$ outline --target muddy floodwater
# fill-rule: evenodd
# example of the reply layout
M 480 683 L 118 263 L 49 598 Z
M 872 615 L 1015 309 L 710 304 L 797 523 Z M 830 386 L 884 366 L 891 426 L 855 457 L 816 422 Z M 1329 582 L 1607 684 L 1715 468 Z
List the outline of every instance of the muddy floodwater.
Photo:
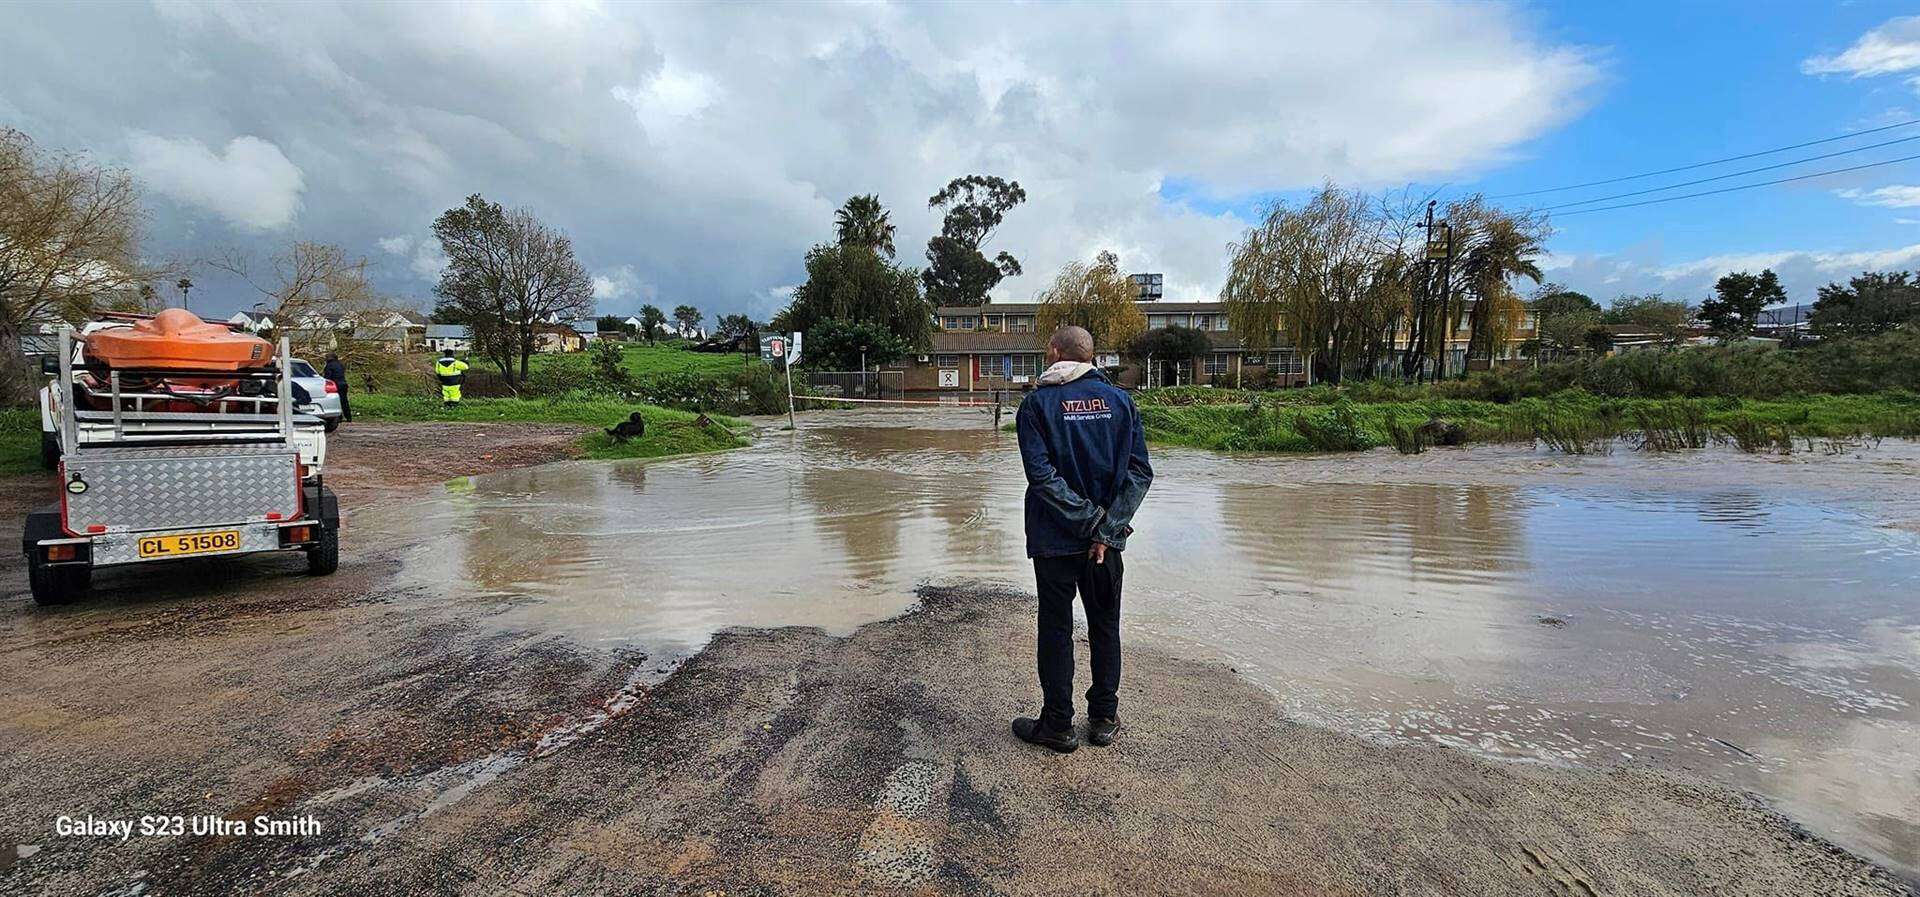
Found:
M 1575 764 L 1646 764 L 1688 771 L 1761 793 L 1806 825 L 1909 876 L 1920 874 L 1920 445 L 1892 442 L 1847 454 L 1752 457 L 1725 451 L 1570 458 L 1514 447 L 1329 457 L 1247 458 L 1164 448 L 1127 564 L 1126 635 L 1225 664 L 1275 693 L 1291 715 L 1384 740 L 1432 741 L 1504 758 Z M 750 450 L 633 464 L 564 463 L 455 481 L 426 503 L 365 508 L 350 521 L 354 538 L 405 544 L 400 580 L 419 593 L 483 606 L 497 626 L 640 646 L 664 659 L 693 652 L 725 626 L 817 626 L 838 634 L 909 609 L 917 584 L 987 580 L 1032 587 L 1021 535 L 1022 482 L 1014 440 L 975 411 L 803 415 L 798 433 L 768 429 Z

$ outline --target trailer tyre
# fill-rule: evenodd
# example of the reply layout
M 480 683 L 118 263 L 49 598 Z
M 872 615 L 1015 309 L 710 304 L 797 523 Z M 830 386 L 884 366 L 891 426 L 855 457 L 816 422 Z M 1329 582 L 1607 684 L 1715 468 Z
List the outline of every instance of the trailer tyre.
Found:
M 61 453 L 59 442 L 54 434 L 42 432 L 41 441 L 40 462 L 43 468 L 47 470 L 57 469 Z
M 91 568 L 83 566 L 47 566 L 38 561 L 29 561 L 29 582 L 32 595 L 36 603 L 45 606 L 69 604 L 84 598 L 91 585 Z
M 309 575 L 318 576 L 330 575 L 337 570 L 339 554 L 339 535 L 337 527 L 325 527 L 320 532 L 319 538 L 312 546 L 306 549 Z

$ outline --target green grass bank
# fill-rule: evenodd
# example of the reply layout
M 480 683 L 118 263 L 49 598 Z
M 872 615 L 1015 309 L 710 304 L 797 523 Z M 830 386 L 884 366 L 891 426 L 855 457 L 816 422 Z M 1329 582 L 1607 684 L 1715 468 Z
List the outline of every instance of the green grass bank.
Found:
M 40 435 L 41 431 L 38 409 L 33 407 L 0 409 L 0 475 L 20 474 L 39 470 Z
M 1225 451 L 1302 452 L 1357 451 L 1390 445 L 1404 452 L 1419 451 L 1441 439 L 1436 428 L 1422 434 L 1422 426 L 1436 418 L 1458 427 L 1453 436 L 1465 442 L 1540 441 L 1556 449 L 1578 453 L 1604 450 L 1619 438 L 1649 450 L 1697 448 L 1710 444 L 1732 444 L 1744 450 L 1786 452 L 1867 439 L 1920 436 L 1920 395 L 1900 390 L 1869 394 L 1796 396 L 1762 400 L 1727 397 L 1650 399 L 1600 397 L 1577 389 L 1505 403 L 1433 397 L 1419 398 L 1411 390 L 1368 402 L 1340 389 L 1322 388 L 1269 392 L 1182 388 L 1142 392 L 1136 397 L 1150 441 Z
M 709 415 L 710 424 L 702 427 L 695 412 L 597 398 L 563 397 L 544 399 L 479 398 L 466 400 L 454 408 L 444 408 L 436 397 L 385 394 L 353 395 L 353 409 L 357 420 L 399 422 L 518 422 L 583 425 L 597 428 L 579 440 L 586 457 L 603 459 L 642 458 L 715 451 L 743 447 L 748 440 L 729 431 L 745 428 L 744 422 L 725 416 Z M 604 430 L 636 411 L 642 412 L 648 424 L 645 437 L 617 444 Z

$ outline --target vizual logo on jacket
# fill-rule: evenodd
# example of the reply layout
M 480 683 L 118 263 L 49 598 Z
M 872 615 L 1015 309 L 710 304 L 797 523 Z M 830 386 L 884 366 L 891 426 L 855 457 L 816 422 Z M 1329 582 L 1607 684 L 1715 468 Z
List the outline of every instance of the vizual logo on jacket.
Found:
M 1112 417 L 1114 410 L 1105 400 L 1094 398 L 1094 400 L 1060 400 L 1060 412 L 1070 421 L 1088 421 L 1094 417 Z

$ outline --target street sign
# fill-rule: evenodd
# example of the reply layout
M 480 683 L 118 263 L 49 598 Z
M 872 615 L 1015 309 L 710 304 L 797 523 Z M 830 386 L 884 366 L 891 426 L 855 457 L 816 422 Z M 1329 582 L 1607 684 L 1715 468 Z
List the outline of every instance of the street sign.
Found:
M 786 351 L 786 360 L 788 365 L 798 364 L 801 358 L 803 332 L 794 332 L 791 337 L 791 341 Z

